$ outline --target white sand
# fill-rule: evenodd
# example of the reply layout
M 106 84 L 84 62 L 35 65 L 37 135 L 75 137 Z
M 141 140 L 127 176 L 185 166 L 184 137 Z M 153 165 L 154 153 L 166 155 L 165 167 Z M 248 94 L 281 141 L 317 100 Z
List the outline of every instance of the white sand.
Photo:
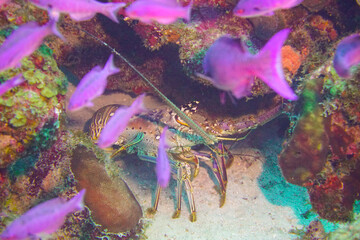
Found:
M 228 178 L 227 197 L 225 205 L 219 209 L 219 195 L 214 188 L 215 184 L 210 178 L 206 168 L 201 167 L 198 177 L 194 179 L 193 183 L 197 214 L 197 221 L 193 223 L 189 221 L 189 211 L 188 204 L 184 205 L 179 219 L 171 219 L 175 206 L 174 198 L 176 189 L 176 183 L 174 179 L 169 188 L 162 191 L 158 211 L 151 221 L 151 225 L 145 230 L 149 240 L 162 239 L 174 240 L 191 239 L 217 239 L 228 240 L 251 239 L 275 239 L 279 240 L 284 239 L 290 239 L 294 236 L 287 233 L 296 226 L 297 221 L 290 208 L 277 206 L 268 202 L 258 187 L 256 179 L 261 174 L 262 168 L 262 161 L 250 159 L 251 164 L 246 164 L 244 157 L 242 160 L 237 156 L 233 165 L 228 171 Z M 136 196 L 144 210 L 151 205 L 151 191 L 155 191 L 154 186 L 151 190 L 144 187 L 148 184 L 143 183 L 144 186 L 139 186 L 144 179 L 139 180 L 136 175 L 140 173 L 132 173 L 124 179 Z M 255 155 L 259 152 L 254 149 L 242 149 Z M 149 171 L 154 171 L 150 165 Z

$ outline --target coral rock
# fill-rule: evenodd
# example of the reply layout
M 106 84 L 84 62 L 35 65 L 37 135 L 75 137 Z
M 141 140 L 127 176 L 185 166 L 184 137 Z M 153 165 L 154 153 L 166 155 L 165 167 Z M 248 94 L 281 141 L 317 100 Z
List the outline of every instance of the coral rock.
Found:
M 71 162 L 71 168 L 77 181 L 77 189 L 79 190 L 85 188 L 87 192 L 85 196 L 85 203 L 91 211 L 92 218 L 96 223 L 101 225 L 101 228 L 115 233 L 129 231 L 134 228 L 135 228 L 142 216 L 142 209 L 132 193 L 124 181 L 119 178 L 114 179 L 109 177 L 103 165 L 99 162 L 94 153 L 88 151 L 85 147 L 79 146 L 74 150 Z

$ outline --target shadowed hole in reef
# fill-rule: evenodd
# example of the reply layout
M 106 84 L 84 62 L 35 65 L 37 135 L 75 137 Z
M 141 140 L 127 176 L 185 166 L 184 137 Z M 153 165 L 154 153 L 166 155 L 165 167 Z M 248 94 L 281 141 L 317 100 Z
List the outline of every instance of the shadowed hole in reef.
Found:
M 228 99 L 225 105 L 221 105 L 219 98 L 220 91 L 213 87 L 204 85 L 197 81 L 190 79 L 185 73 L 179 58 L 179 48 L 176 44 L 170 43 L 155 51 L 151 51 L 145 48 L 142 41 L 130 26 L 126 22 L 122 21 L 114 26 L 115 23 L 103 16 L 99 16 L 100 21 L 105 32 L 114 39 L 116 39 L 116 46 L 112 46 L 121 54 L 132 63 L 136 65 L 144 63 L 158 57 L 165 61 L 164 71 L 162 79 L 156 79 L 161 83 L 159 89 L 178 106 L 188 103 L 194 100 L 200 100 L 199 108 L 203 109 L 205 113 L 214 117 L 225 116 L 229 116 L 234 117 L 249 114 L 253 114 L 260 109 L 267 109 L 272 106 L 275 94 L 269 94 L 263 97 L 254 98 L 248 103 L 245 98 L 238 100 L 236 106 Z M 146 72 L 142 73 L 147 76 Z

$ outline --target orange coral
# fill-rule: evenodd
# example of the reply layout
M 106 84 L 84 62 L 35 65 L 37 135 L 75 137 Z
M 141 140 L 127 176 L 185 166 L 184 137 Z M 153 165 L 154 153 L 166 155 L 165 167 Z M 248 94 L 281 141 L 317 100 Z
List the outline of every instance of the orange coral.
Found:
M 282 63 L 283 67 L 293 74 L 295 74 L 299 68 L 301 64 L 301 60 L 302 58 L 300 54 L 290 46 L 288 45 L 284 45 L 281 50 L 282 58 Z
M 335 40 L 338 36 L 333 24 L 330 20 L 327 20 L 320 16 L 321 15 L 316 15 L 311 19 L 310 24 L 313 28 L 320 32 L 320 34 L 328 37 L 331 41 Z

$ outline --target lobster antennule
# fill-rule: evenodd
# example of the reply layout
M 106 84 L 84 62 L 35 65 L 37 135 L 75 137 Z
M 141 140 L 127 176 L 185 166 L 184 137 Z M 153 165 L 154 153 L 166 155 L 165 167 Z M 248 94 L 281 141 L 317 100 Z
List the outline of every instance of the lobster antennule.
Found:
M 108 44 L 100 39 L 94 35 L 83 29 L 73 25 L 67 24 L 70 26 L 78 29 L 102 44 L 118 56 L 132 69 L 147 83 L 164 102 L 175 112 L 181 117 L 183 121 L 191 127 L 195 132 L 201 136 L 208 145 L 213 145 L 217 143 L 218 143 L 218 141 L 216 137 L 207 133 L 197 124 L 189 117 L 183 112 L 169 99 L 159 90 L 133 65 L 121 54 Z

